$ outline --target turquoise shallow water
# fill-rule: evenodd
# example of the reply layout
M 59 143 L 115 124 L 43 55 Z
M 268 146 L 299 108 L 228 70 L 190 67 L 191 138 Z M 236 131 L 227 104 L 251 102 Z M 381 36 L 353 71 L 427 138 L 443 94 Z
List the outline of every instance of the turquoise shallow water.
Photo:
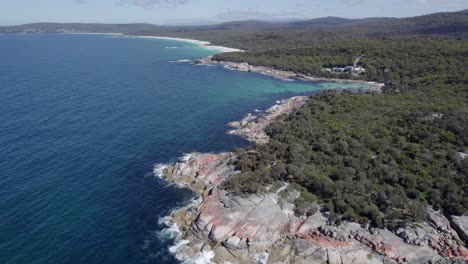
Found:
M 170 240 L 160 232 L 163 227 L 157 221 L 175 207 L 186 203 L 191 196 L 189 191 L 168 185 L 152 175 L 153 164 L 171 162 L 185 152 L 225 151 L 249 144 L 239 137 L 226 135 L 226 122 L 239 119 L 255 109 L 264 109 L 279 99 L 327 88 L 343 88 L 344 84 L 283 82 L 263 75 L 232 71 L 221 68 L 169 62 L 181 59 L 191 59 L 211 55 L 215 52 L 178 41 L 117 37 L 108 35 L 0 35 L 0 192 L 0 263 L 171 263 L 176 262 L 167 251 Z

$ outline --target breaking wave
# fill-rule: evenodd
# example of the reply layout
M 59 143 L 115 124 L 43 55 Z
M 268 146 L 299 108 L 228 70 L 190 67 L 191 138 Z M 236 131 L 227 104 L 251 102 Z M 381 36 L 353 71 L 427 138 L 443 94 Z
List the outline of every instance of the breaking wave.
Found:
M 196 153 L 185 153 L 178 159 L 182 162 L 186 162 L 191 159 L 191 157 Z
M 211 260 L 214 256 L 214 251 L 205 251 L 201 252 L 194 256 L 188 256 L 183 253 L 184 247 L 190 242 L 187 240 L 181 239 L 182 233 L 179 228 L 177 224 L 173 222 L 171 216 L 166 216 L 159 219 L 158 224 L 167 227 L 157 233 L 157 237 L 162 241 L 174 240 L 175 244 L 169 247 L 169 252 L 174 255 L 176 259 L 185 264 L 212 264 Z M 198 196 L 191 199 L 187 207 L 200 204 L 202 202 L 202 198 Z
M 173 223 L 171 218 L 170 216 L 166 216 L 159 219 L 158 224 L 162 225 L 167 227 L 157 233 L 157 237 L 162 241 L 175 240 L 181 237 L 182 234 L 178 227 L 176 223 Z
M 191 60 L 189 59 L 179 59 L 181 60 L 169 61 L 171 63 L 182 63 L 191 62 Z
M 181 253 L 181 250 L 190 242 L 187 240 L 181 240 L 178 242 L 173 246 L 169 248 L 169 252 L 171 253 L 175 256 L 177 260 L 181 261 L 181 263 L 186 264 L 209 264 L 213 263 L 211 260 L 214 256 L 215 255 L 213 251 L 204 251 L 199 253 L 194 256 L 188 256 Z
M 171 166 L 173 164 L 163 163 L 158 163 L 154 165 L 153 172 L 154 175 L 160 178 L 162 178 L 164 170 Z

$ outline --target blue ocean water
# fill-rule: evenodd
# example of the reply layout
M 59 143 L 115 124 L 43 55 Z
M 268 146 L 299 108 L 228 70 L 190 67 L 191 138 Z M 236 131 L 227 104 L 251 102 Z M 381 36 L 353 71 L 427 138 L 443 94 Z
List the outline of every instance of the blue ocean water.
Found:
M 0 263 L 177 263 L 167 249 L 172 241 L 160 233 L 163 227 L 157 221 L 175 207 L 186 203 L 192 196 L 190 191 L 169 185 L 151 174 L 154 164 L 171 162 L 184 153 L 193 151 L 208 152 L 226 151 L 235 147 L 249 145 L 243 139 L 225 134 L 227 122 L 240 119 L 255 109 L 265 109 L 278 99 L 322 89 L 343 87 L 344 84 L 284 82 L 257 74 L 231 71 L 218 67 L 195 66 L 188 63 L 176 63 L 168 61 L 199 58 L 217 52 L 180 41 L 119 37 L 108 35 L 45 35 L 0 35 Z

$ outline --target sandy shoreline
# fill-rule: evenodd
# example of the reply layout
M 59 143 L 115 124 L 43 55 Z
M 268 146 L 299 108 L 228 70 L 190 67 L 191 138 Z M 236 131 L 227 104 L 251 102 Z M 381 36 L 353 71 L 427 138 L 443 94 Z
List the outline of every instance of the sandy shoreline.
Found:
M 189 43 L 194 44 L 199 47 L 218 51 L 222 53 L 225 52 L 243 52 L 243 50 L 238 49 L 229 47 L 213 45 L 209 42 L 200 40 L 184 38 L 171 37 L 157 36 L 135 35 L 129 35 L 122 33 L 103 33 L 83 32 L 64 32 L 60 33 L 54 33 L 56 34 L 79 35 L 110 35 L 122 37 L 139 38 L 153 39 L 170 40 Z
M 142 38 L 153 39 L 170 40 L 189 43 L 194 44 L 199 47 L 207 49 L 210 49 L 222 52 L 242 52 L 243 50 L 227 47 L 221 46 L 211 45 L 211 43 L 207 41 L 203 41 L 194 39 L 178 38 L 174 37 L 152 36 L 144 36 L 132 35 L 118 34 L 124 37 L 131 37 Z

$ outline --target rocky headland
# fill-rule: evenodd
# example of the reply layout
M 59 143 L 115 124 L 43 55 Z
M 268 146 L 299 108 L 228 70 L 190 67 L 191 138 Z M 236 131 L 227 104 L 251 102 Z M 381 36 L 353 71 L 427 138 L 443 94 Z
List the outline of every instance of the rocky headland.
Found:
M 295 80 L 308 81 L 325 81 L 329 82 L 350 83 L 360 83 L 365 84 L 365 88 L 360 89 L 362 90 L 376 92 L 380 92 L 385 84 L 373 82 L 368 82 L 359 80 L 339 79 L 317 77 L 300 74 L 298 74 L 292 71 L 285 71 L 266 67 L 262 66 L 255 66 L 244 62 L 242 63 L 227 61 L 220 61 L 212 59 L 212 57 L 205 57 L 200 59 L 194 60 L 193 63 L 197 65 L 219 65 L 231 70 L 235 70 L 239 71 L 260 73 L 266 75 L 282 80 L 287 81 Z
M 183 208 L 171 212 L 171 221 L 180 230 L 180 235 L 171 249 L 178 259 L 186 263 L 339 263 L 468 263 L 468 251 L 464 242 L 468 231 L 467 224 L 468 217 L 455 217 L 449 220 L 441 213 L 428 208 L 428 220 L 422 223 L 410 223 L 393 232 L 386 229 L 378 229 L 349 222 L 342 223 L 338 226 L 329 224 L 326 212 L 322 212 L 318 204 L 316 212 L 308 216 L 295 214 L 294 200 L 301 194 L 284 182 L 281 187 L 266 186 L 266 191 L 257 194 L 243 195 L 235 195 L 228 193 L 219 186 L 228 176 L 238 173 L 231 164 L 236 157 L 234 153 L 193 153 L 187 155 L 174 165 L 165 169 L 161 176 L 167 180 L 182 184 L 190 188 L 199 195 L 201 199 Z M 266 143 L 269 139 L 263 129 L 279 116 L 284 115 L 303 105 L 307 101 L 307 97 L 294 97 L 282 101 L 268 110 L 263 117 L 248 116 L 242 121 L 229 123 L 234 129 L 230 133 L 242 136 L 258 144 Z

